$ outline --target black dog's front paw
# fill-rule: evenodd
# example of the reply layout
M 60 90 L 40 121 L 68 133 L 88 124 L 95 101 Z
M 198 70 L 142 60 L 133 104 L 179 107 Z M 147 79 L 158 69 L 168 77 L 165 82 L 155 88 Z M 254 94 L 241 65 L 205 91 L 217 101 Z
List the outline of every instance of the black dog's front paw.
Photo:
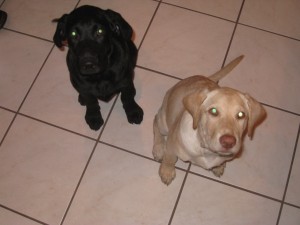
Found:
M 103 125 L 104 121 L 101 115 L 88 115 L 88 113 L 85 117 L 85 119 L 87 123 L 92 130 L 99 130 L 102 125 Z
M 143 112 L 142 108 L 136 103 L 134 102 L 135 103 L 129 106 L 125 107 L 124 107 L 126 115 L 127 115 L 128 122 L 132 124 L 140 124 L 142 122 L 144 113 Z

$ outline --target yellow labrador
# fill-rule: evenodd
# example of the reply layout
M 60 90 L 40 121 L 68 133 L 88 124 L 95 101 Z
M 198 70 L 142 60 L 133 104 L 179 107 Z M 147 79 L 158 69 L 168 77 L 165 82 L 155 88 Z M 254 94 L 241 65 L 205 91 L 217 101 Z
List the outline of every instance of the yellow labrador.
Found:
M 156 161 L 161 161 L 159 172 L 160 177 L 165 184 L 170 184 L 175 177 L 175 165 L 177 157 L 184 161 L 189 161 L 206 169 L 211 170 L 215 175 L 219 177 L 223 174 L 226 161 L 232 160 L 237 154 L 241 148 L 244 134 L 247 133 L 250 138 L 252 138 L 254 128 L 266 115 L 265 111 L 259 102 L 248 95 L 227 87 L 219 87 L 217 82 L 232 70 L 244 57 L 240 56 L 216 73 L 208 77 L 200 76 L 193 76 L 179 82 L 167 92 L 161 107 L 154 120 L 154 138 L 153 155 Z

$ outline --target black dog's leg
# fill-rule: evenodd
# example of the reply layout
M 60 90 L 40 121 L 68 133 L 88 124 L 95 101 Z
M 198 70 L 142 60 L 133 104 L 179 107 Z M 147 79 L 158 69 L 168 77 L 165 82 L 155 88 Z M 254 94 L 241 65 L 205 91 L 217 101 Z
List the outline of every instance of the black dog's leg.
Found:
M 135 88 L 132 81 L 131 81 L 129 86 L 126 87 L 121 90 L 121 99 L 123 106 L 124 109 L 127 116 L 128 122 L 131 123 L 139 124 L 142 122 L 143 118 L 143 113 L 144 115 L 142 108 L 136 103 L 134 99 L 136 92 Z
M 99 130 L 101 126 L 102 126 L 104 122 L 100 111 L 100 106 L 99 106 L 97 98 L 90 96 L 85 96 L 80 94 L 78 98 L 79 103 L 86 106 L 86 112 L 85 119 L 87 123 L 92 130 Z

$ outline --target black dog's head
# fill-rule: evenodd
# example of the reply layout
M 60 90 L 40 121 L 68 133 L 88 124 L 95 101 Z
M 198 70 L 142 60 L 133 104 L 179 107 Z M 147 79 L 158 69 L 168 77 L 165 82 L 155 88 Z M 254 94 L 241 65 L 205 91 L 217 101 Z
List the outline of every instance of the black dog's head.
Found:
M 57 47 L 61 48 L 65 45 L 68 45 L 71 56 L 77 61 L 78 69 L 82 75 L 89 75 L 98 73 L 105 70 L 109 63 L 109 59 L 113 49 L 112 41 L 117 39 L 121 40 L 130 41 L 132 36 L 133 31 L 129 24 L 122 18 L 120 14 L 110 10 L 105 10 L 92 6 L 85 5 L 87 6 L 82 6 L 76 9 L 69 14 L 65 14 L 60 18 L 53 21 L 58 22 L 56 31 L 53 38 L 54 42 Z

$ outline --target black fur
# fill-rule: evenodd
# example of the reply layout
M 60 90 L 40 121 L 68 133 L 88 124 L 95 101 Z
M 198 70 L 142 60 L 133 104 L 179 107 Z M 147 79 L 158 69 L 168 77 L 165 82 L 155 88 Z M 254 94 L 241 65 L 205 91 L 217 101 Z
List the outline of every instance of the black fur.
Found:
M 59 19 L 53 21 L 58 22 L 56 31 L 53 38 L 54 42 L 57 47 L 61 48 L 65 45 L 68 45 L 67 63 L 72 84 L 79 94 L 79 103 L 86 106 L 86 112 L 85 119 L 91 129 L 97 130 L 103 125 L 103 119 L 100 112 L 100 107 L 97 100 L 109 101 L 115 95 L 121 92 L 121 100 L 129 123 L 134 123 L 139 124 L 143 119 L 143 111 L 134 99 L 136 92 L 133 82 L 134 70 L 137 58 L 137 49 L 131 39 L 133 32 L 129 24 L 117 13 L 111 10 L 105 10 L 92 6 L 85 5 L 76 9 L 69 14 L 65 14 Z

